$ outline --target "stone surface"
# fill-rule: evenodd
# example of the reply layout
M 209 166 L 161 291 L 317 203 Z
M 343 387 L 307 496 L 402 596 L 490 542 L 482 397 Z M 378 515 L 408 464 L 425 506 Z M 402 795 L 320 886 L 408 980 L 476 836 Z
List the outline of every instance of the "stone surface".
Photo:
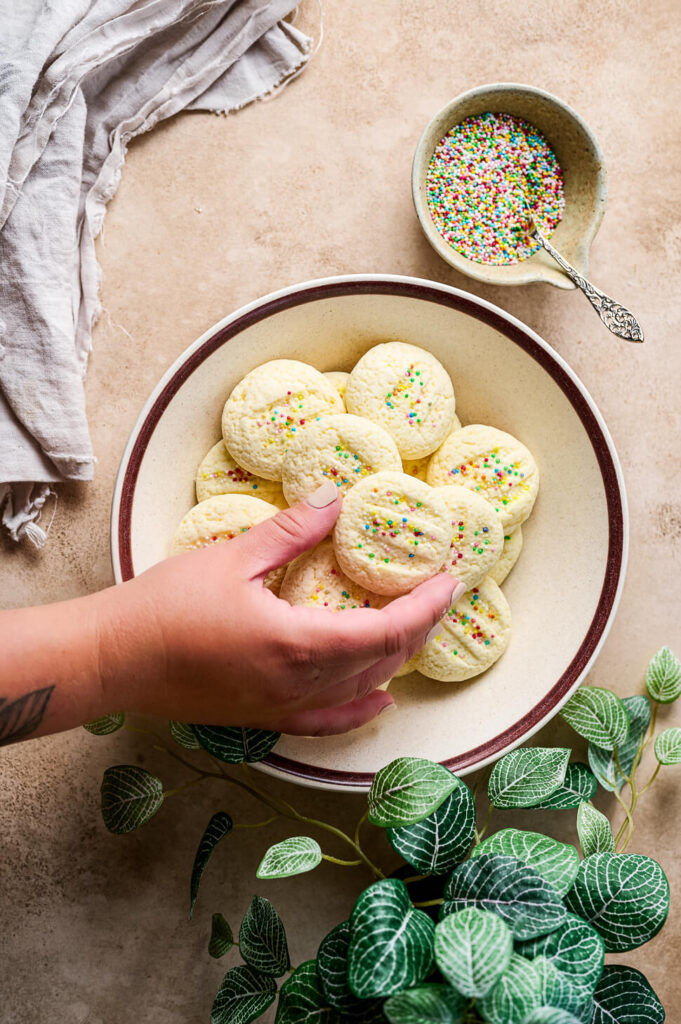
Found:
M 680 116 L 675 94 L 681 26 L 675 0 L 645 4 L 583 3 L 570 10 L 538 0 L 492 0 L 476 9 L 462 2 L 326 0 L 324 44 L 307 71 L 272 102 L 258 103 L 229 118 L 193 114 L 176 117 L 133 145 L 100 242 L 105 312 L 96 330 L 87 386 L 90 421 L 99 462 L 94 484 L 64 487 L 45 550 L 0 544 L 0 600 L 7 606 L 53 601 L 110 585 L 108 518 L 114 476 L 130 427 L 161 372 L 209 325 L 242 304 L 280 286 L 328 274 L 383 271 L 436 279 L 471 291 L 510 310 L 548 339 L 579 373 L 606 417 L 623 464 L 631 505 L 631 560 L 620 612 L 589 681 L 613 686 L 623 695 L 640 691 L 646 661 L 663 642 L 681 649 L 678 602 L 681 565 L 679 270 L 681 265 Z M 126 733 L 99 739 L 77 731 L 2 751 L 0 806 L 3 838 L 0 858 L 3 1020 L 12 1024 L 48 1019 L 64 1024 L 199 1024 L 208 1020 L 212 998 L 229 963 L 210 961 L 206 949 L 212 911 L 221 910 L 236 927 L 254 891 L 271 898 L 288 924 L 294 964 L 314 954 L 322 934 L 348 914 L 365 873 L 324 864 L 311 876 L 270 883 L 255 882 L 254 872 L 265 845 L 290 833 L 286 823 L 230 836 L 206 873 L 193 923 L 187 917 L 189 871 L 200 833 L 214 811 L 223 807 L 243 822 L 267 816 L 248 797 L 215 781 L 174 799 L 147 828 L 129 837 L 112 838 L 99 821 L 98 790 L 102 769 L 116 762 L 140 763 L 160 771 L 167 786 L 181 784 L 186 774 L 153 747 L 149 736 Z M 561 96 L 585 117 L 603 146 L 610 177 L 610 206 L 592 250 L 591 273 L 596 283 L 635 311 L 646 330 L 646 345 L 630 347 L 610 337 L 582 296 L 537 285 L 514 289 L 491 288 L 462 277 L 440 261 L 422 235 L 411 205 L 409 165 L 424 124 L 446 101 L 467 88 L 494 80 L 530 82 Z M 664 933 L 639 951 L 617 958 L 644 969 L 672 1017 L 681 1000 L 678 829 L 681 777 L 668 767 L 639 807 L 632 850 L 657 856 L 672 879 L 672 917 Z M 352 828 L 364 800 L 271 785 L 306 812 Z M 549 833 L 574 842 L 574 813 L 561 811 L 542 819 Z M 536 737 L 538 742 L 572 744 L 573 734 L 557 720 Z M 498 826 L 534 827 L 536 814 L 499 812 Z M 377 834 L 368 848 L 389 867 L 395 859 Z M 317 5 L 304 0 L 300 24 L 314 29 Z M 661 714 L 664 725 L 681 724 L 674 706 Z M 613 799 L 599 797 L 600 808 L 618 813 Z M 331 842 L 325 848 L 342 857 L 343 848 Z

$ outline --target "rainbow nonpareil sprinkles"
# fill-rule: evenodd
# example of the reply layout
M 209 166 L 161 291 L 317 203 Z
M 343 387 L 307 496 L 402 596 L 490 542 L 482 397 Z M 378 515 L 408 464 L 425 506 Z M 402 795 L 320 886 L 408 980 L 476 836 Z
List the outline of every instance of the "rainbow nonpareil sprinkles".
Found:
M 478 263 L 500 265 L 521 262 L 541 247 L 530 236 L 528 228 L 528 206 L 537 225 L 549 237 L 562 217 L 565 202 L 562 172 L 555 155 L 544 136 L 528 122 L 504 113 L 486 113 L 468 118 L 458 124 L 438 143 L 430 163 L 427 176 L 427 199 L 432 218 L 438 231 L 449 245 L 466 258 Z

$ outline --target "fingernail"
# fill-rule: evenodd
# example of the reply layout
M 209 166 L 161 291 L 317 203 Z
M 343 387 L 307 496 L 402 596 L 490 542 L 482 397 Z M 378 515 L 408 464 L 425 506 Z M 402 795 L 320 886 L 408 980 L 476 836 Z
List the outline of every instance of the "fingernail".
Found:
M 330 481 L 326 481 L 306 498 L 306 503 L 315 508 L 323 508 L 328 506 L 336 500 L 338 495 L 338 490 L 335 484 Z
M 396 709 L 396 704 L 393 702 L 383 706 L 379 712 L 377 717 L 382 715 L 389 711 Z
M 457 602 L 466 592 L 466 587 L 464 583 L 458 582 L 452 593 L 450 601 L 450 610 Z
M 425 638 L 425 644 L 429 643 L 432 640 L 440 633 L 442 628 L 441 623 L 438 622 L 427 634 Z

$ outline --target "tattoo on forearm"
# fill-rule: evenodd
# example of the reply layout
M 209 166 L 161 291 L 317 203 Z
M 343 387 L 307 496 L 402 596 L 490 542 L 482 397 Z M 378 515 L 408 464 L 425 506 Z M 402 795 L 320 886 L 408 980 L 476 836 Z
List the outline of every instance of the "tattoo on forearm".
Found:
M 0 747 L 27 737 L 38 728 L 44 716 L 49 701 L 55 687 L 53 685 L 30 692 L 10 702 L 5 698 L 0 698 Z

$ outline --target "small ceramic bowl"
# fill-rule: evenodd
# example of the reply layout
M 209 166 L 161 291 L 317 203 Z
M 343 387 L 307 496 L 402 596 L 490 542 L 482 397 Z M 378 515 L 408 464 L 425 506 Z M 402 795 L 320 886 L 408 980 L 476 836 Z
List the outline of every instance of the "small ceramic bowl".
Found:
M 531 735 L 556 713 L 588 671 L 610 628 L 623 584 L 627 544 L 626 500 L 617 456 L 600 413 L 574 372 L 539 336 L 509 314 L 470 294 L 431 282 L 386 275 L 334 278 L 297 285 L 261 299 L 227 317 L 194 342 L 162 378 L 138 418 L 121 462 L 112 508 L 112 552 L 116 581 L 129 579 L 167 556 L 177 523 L 195 502 L 194 481 L 197 464 L 220 437 L 222 405 L 238 381 L 258 364 L 278 357 L 305 360 L 321 370 L 350 370 L 362 354 L 379 341 L 400 338 L 431 351 L 451 374 L 457 397 L 457 411 L 463 423 L 490 423 L 515 435 L 530 447 L 540 467 L 541 486 L 533 514 L 523 527 L 524 551 L 503 589 L 512 609 L 513 635 L 506 654 L 482 676 L 465 683 L 445 684 L 411 674 L 390 683 L 398 711 L 345 736 L 316 738 L 284 736 L 260 768 L 290 780 L 325 789 L 366 790 L 378 769 L 400 754 L 433 758 L 463 774 L 490 762 Z
M 542 132 L 552 147 L 564 174 L 565 208 L 563 216 L 551 238 L 552 243 L 583 276 L 587 275 L 589 250 L 604 215 L 607 199 L 607 175 L 598 141 L 582 118 L 560 99 L 544 91 L 527 85 L 508 83 L 494 83 L 465 92 L 446 105 L 428 124 L 416 149 L 412 174 L 413 199 L 419 220 L 429 242 L 446 262 L 468 276 L 490 284 L 512 285 L 543 281 L 565 289 L 574 289 L 574 285 L 545 251 L 541 250 L 519 263 L 500 266 L 476 263 L 463 256 L 448 244 L 436 229 L 428 207 L 426 183 L 428 168 L 437 144 L 454 126 L 469 117 L 489 112 L 509 114 L 526 120 Z

